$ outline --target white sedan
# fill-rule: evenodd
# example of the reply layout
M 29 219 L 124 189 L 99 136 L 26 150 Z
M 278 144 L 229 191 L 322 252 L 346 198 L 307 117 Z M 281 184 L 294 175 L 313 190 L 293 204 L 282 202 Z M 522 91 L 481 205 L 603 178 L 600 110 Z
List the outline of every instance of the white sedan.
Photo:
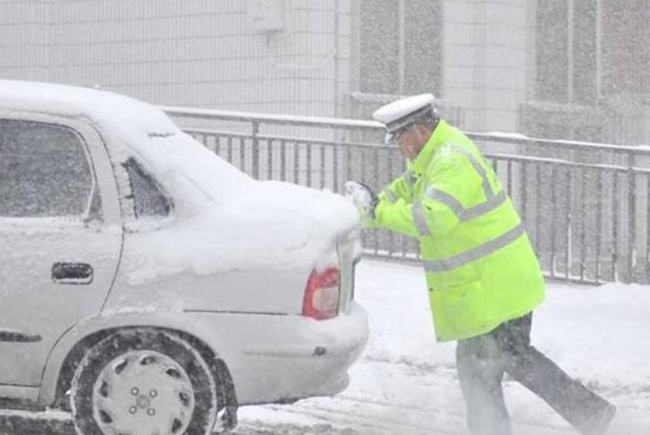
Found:
M 207 434 L 219 419 L 225 428 L 235 425 L 238 405 L 292 401 L 309 396 L 337 394 L 348 385 L 347 371 L 366 344 L 368 333 L 365 311 L 353 300 L 354 267 L 360 255 L 357 212 L 343 197 L 281 182 L 256 182 L 183 133 L 164 113 L 144 103 L 111 93 L 57 85 L 0 80 L 0 399 L 10 399 L 17 406 L 70 408 L 77 431 L 83 434 Z

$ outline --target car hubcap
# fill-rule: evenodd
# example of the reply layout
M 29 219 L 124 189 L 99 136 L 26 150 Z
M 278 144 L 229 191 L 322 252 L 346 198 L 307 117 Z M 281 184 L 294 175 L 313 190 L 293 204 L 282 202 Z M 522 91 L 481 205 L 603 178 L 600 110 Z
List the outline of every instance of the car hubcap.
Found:
M 186 372 L 177 362 L 165 355 L 154 351 L 133 351 L 114 359 L 101 372 L 93 388 L 93 412 L 95 420 L 102 431 L 108 435 L 150 435 L 181 434 L 185 432 L 191 420 L 195 405 L 192 385 Z

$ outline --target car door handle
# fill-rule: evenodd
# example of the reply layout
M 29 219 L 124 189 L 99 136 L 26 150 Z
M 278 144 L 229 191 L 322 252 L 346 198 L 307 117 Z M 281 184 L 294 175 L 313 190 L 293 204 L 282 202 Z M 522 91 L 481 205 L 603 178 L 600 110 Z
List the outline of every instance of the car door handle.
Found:
M 78 263 L 58 262 L 53 264 L 52 269 L 52 279 L 54 283 L 61 284 L 74 284 L 89 285 L 93 280 L 94 271 L 91 265 L 84 263 Z
M 0 330 L 0 342 L 28 343 L 33 343 L 42 341 L 42 337 L 39 335 L 33 335 L 18 331 L 4 330 Z

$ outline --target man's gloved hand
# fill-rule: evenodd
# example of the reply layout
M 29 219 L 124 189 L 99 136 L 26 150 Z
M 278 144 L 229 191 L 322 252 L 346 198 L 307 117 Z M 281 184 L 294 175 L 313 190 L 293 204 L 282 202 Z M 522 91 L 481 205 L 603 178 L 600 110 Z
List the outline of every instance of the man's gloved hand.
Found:
M 378 202 L 379 201 L 377 195 L 365 184 L 355 181 L 347 181 L 345 184 L 345 188 L 346 196 L 350 197 L 354 204 L 361 214 L 370 217 L 374 219 L 374 212 Z

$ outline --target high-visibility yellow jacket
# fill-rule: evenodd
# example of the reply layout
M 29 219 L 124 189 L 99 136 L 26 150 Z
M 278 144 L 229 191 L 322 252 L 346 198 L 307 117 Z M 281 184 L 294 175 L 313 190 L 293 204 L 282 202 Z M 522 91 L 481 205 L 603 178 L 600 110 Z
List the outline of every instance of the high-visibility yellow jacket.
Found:
M 380 193 L 374 219 L 369 222 L 369 226 L 389 229 L 418 239 L 428 287 L 431 308 L 438 341 L 460 340 L 487 333 L 503 322 L 527 314 L 544 300 L 545 285 L 538 261 L 519 217 L 493 170 L 470 139 L 458 130 L 441 120 L 428 141 L 415 159 L 407 163 L 407 170 Z

